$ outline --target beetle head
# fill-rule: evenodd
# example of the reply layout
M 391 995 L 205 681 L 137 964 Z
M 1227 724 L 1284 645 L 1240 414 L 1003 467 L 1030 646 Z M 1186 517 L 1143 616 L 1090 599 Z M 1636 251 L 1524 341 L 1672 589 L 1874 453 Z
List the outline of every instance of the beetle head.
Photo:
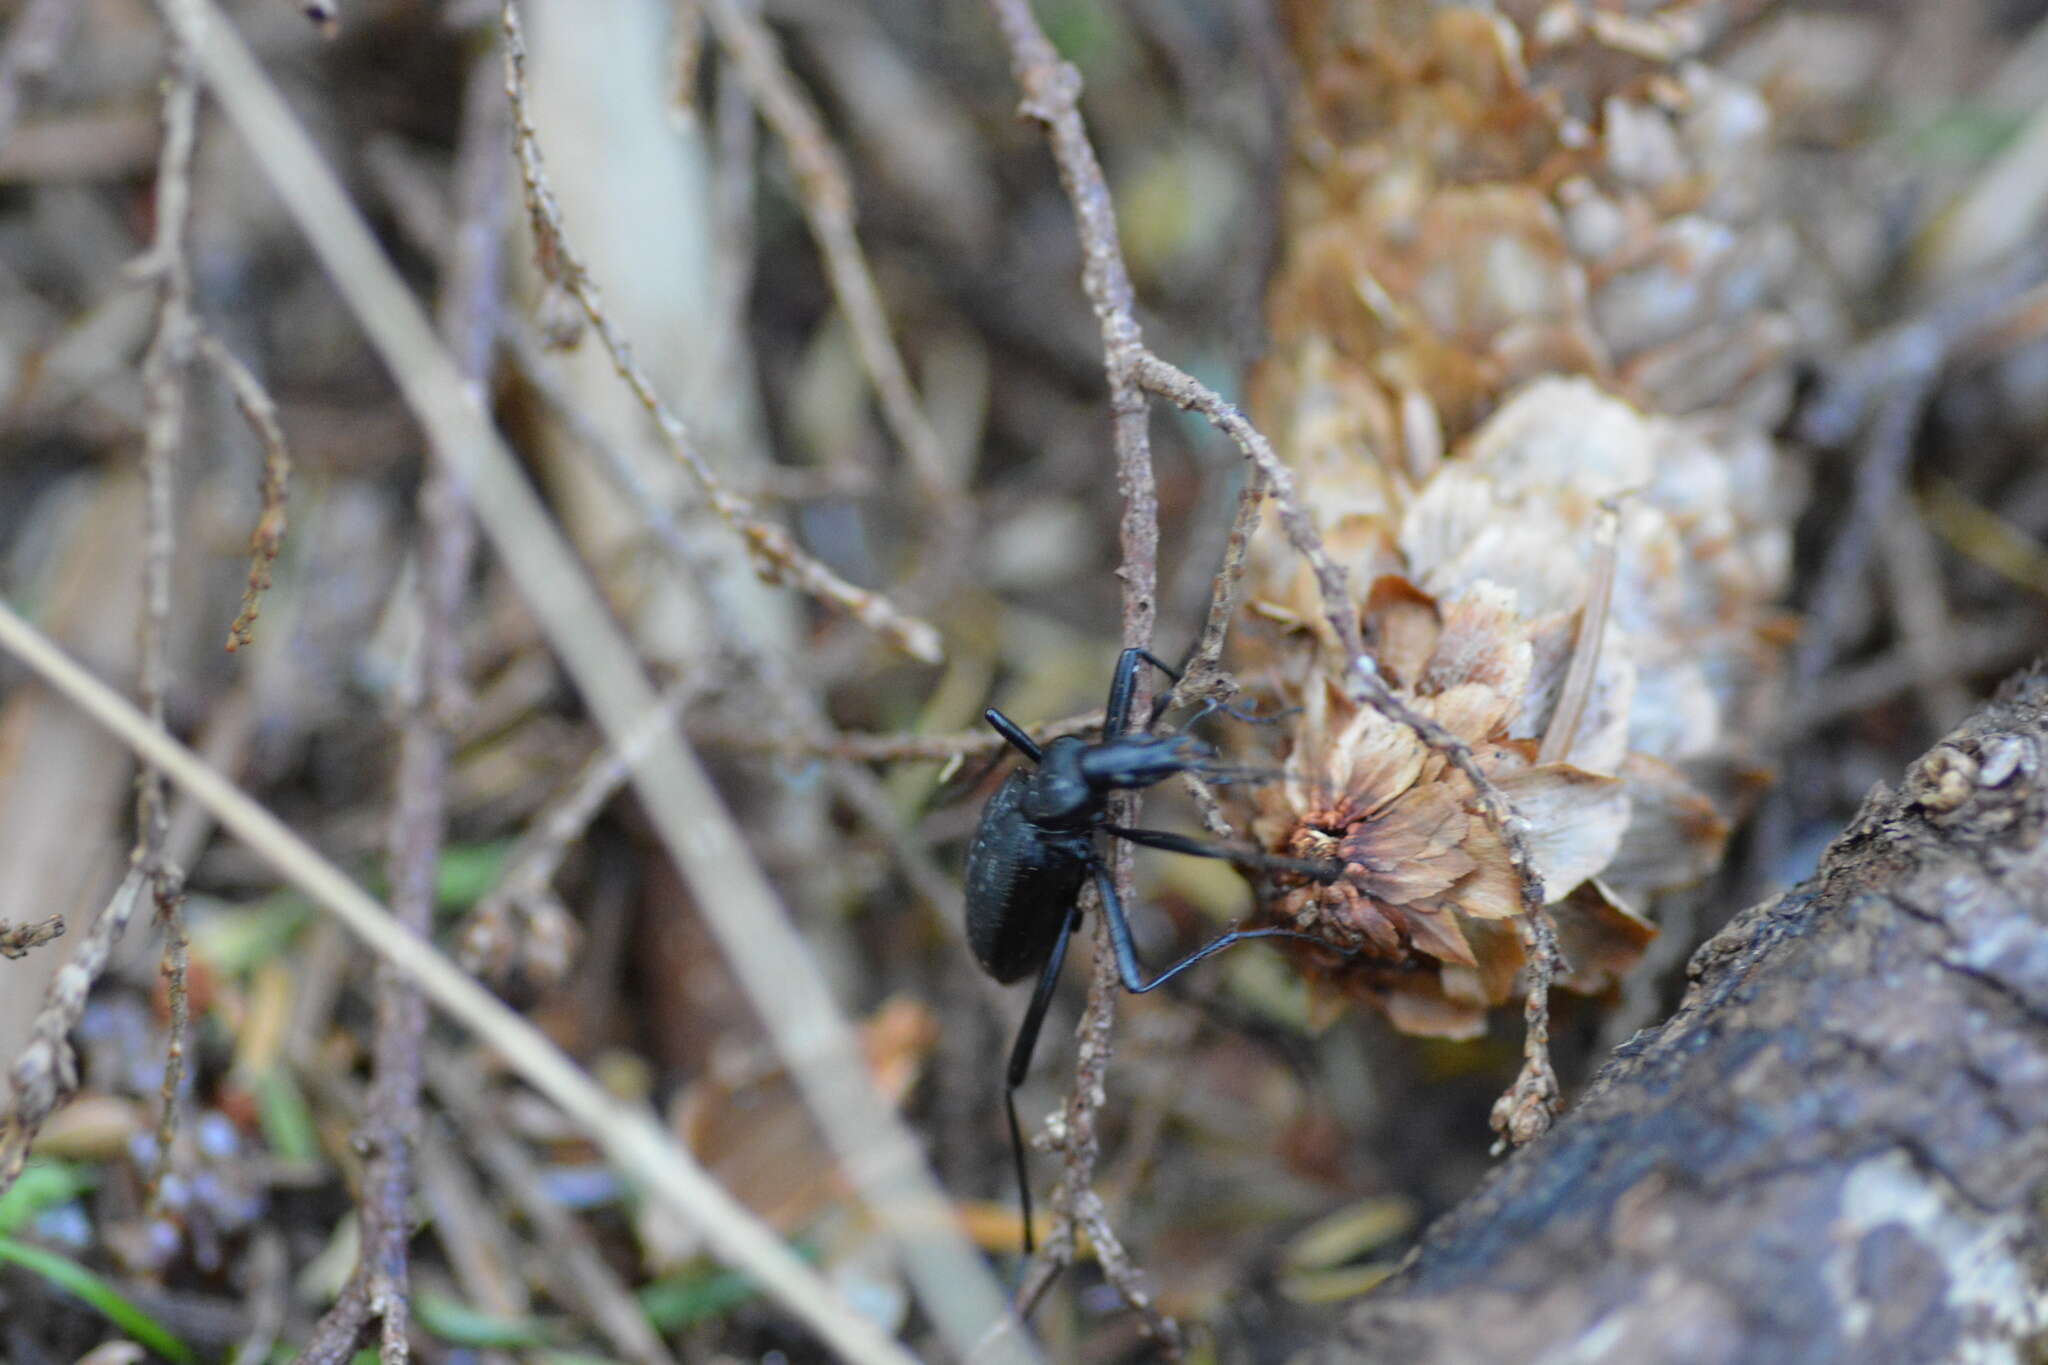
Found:
M 1072 735 L 1053 738 L 1045 746 L 1021 805 L 1022 813 L 1035 824 L 1051 828 L 1078 828 L 1092 823 L 1101 814 L 1106 787 L 1091 780 L 1086 771 L 1086 755 L 1094 746 Z

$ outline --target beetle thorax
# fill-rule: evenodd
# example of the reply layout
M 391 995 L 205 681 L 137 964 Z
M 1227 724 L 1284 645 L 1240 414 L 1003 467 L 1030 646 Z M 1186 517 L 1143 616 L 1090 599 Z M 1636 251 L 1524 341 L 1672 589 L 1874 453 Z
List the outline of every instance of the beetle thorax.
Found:
M 1086 743 L 1077 736 L 1060 736 L 1046 744 L 1036 773 L 1020 805 L 1023 815 L 1034 824 L 1050 829 L 1074 829 L 1096 824 L 1102 816 L 1106 793 L 1090 784 L 1083 773 L 1081 759 Z

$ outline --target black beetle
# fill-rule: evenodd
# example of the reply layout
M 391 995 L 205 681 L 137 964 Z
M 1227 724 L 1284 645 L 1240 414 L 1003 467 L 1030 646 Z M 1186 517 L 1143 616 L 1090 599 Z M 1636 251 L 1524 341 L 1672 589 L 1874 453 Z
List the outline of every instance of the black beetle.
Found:
M 1339 864 L 1276 857 L 1163 831 L 1129 828 L 1109 822 L 1107 803 L 1116 790 L 1145 788 L 1186 770 L 1229 781 L 1243 771 L 1218 765 L 1213 748 L 1185 731 L 1163 736 L 1129 729 L 1137 669 L 1145 661 L 1178 680 L 1178 672 L 1144 649 L 1126 648 L 1119 657 L 1106 704 L 1102 738 L 1094 743 L 1064 735 L 1041 746 L 997 708 L 984 711 L 985 721 L 1035 765 L 1012 772 L 987 802 L 967 853 L 965 876 L 966 934 L 982 969 L 1004 985 L 1038 971 L 1036 986 L 1009 1058 L 1005 1096 L 1024 1221 L 1026 1251 L 1034 1249 L 1024 1146 L 1013 1095 L 1025 1078 L 1071 935 L 1081 922 L 1078 895 L 1088 877 L 1095 879 L 1123 987 L 1136 995 L 1154 990 L 1196 963 L 1236 943 L 1262 938 L 1314 939 L 1279 928 L 1231 931 L 1213 940 L 1146 981 L 1125 914 L 1095 837 L 1099 832 L 1147 847 L 1231 861 L 1243 866 L 1300 872 L 1327 881 L 1336 879 Z

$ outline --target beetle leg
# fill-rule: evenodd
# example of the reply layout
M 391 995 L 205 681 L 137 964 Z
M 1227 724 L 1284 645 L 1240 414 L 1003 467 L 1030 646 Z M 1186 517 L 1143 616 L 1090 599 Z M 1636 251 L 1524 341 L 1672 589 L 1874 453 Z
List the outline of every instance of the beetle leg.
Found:
M 1140 662 L 1148 662 L 1177 682 L 1181 676 L 1181 672 L 1144 648 L 1125 648 L 1119 656 L 1105 709 L 1103 736 L 1104 741 L 1117 739 L 1130 731 L 1131 708 L 1134 697 L 1137 669 Z M 1164 704 L 1156 703 L 1146 729 L 1156 720 Z
M 1032 1225 L 1032 1204 L 1026 1165 L 1025 1144 L 1015 1104 L 1015 1093 L 1026 1077 L 1041 1029 L 1060 975 L 1067 945 L 1082 917 L 1076 905 L 1057 932 L 1011 1051 L 1006 1078 L 1005 1099 L 1024 1228 L 1024 1247 L 1027 1255 L 1036 1251 Z
M 984 719 L 993 728 L 1011 745 L 1019 750 L 1035 764 L 1042 758 L 1042 749 L 1023 729 L 997 709 L 991 707 L 984 710 Z
M 1300 859 L 1266 853 L 1260 850 L 1200 839 L 1177 833 L 1104 824 L 1101 828 L 1107 833 L 1138 845 L 1195 856 L 1224 860 L 1242 868 L 1293 872 L 1312 877 L 1326 884 L 1333 882 L 1341 875 L 1343 863 L 1333 859 Z
M 1124 989 L 1133 994 L 1142 994 L 1155 990 L 1197 963 L 1238 943 L 1258 939 L 1280 938 L 1298 940 L 1326 948 L 1330 946 L 1313 937 L 1277 927 L 1227 932 L 1162 971 L 1150 981 L 1145 981 L 1142 967 L 1137 958 L 1129 926 L 1106 864 L 1097 858 L 1090 864 L 1102 899 L 1104 916 Z

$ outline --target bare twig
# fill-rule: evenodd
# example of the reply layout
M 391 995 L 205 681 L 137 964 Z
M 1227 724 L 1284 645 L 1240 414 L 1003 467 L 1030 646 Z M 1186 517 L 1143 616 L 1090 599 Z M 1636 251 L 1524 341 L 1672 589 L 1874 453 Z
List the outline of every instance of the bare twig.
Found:
M 143 709 L 157 727 L 163 726 L 169 677 L 168 646 L 172 562 L 175 546 L 175 463 L 184 439 L 187 375 L 195 341 L 190 264 L 186 254 L 186 233 L 190 225 L 192 164 L 199 100 L 199 84 L 192 44 L 175 31 L 168 38 L 155 209 L 155 235 L 148 253 L 131 267 L 132 277 L 153 283 L 157 291 L 157 321 L 141 367 L 145 401 L 143 465 L 146 488 L 145 584 L 138 687 Z M 150 1217 L 158 1215 L 163 1179 L 173 1161 L 188 1020 L 186 940 L 181 911 L 183 874 L 164 857 L 169 818 L 163 775 L 147 765 L 138 776 L 134 863 L 149 878 L 158 914 L 167 931 L 163 970 L 169 1005 L 169 1024 L 155 1162 L 148 1178 L 145 1207 Z
M 31 951 L 62 936 L 66 928 L 62 916 L 53 915 L 39 922 L 18 925 L 0 921 L 0 957 L 19 959 Z
M 819 735 L 764 733 L 756 729 L 706 726 L 692 728 L 692 733 L 718 748 L 796 758 L 814 757 L 857 762 L 895 762 L 940 761 L 985 757 L 1003 751 L 1007 746 L 1002 737 L 987 729 L 933 735 L 840 733 Z M 1030 728 L 1039 740 L 1100 730 L 1104 716 L 1099 709 Z
M 1793 658 L 1793 693 L 1804 692 L 1833 659 L 1850 604 L 1860 596 L 1859 589 L 1879 527 L 1902 489 L 1919 422 L 1943 358 L 1942 341 L 1932 329 L 1923 327 L 1900 333 L 1893 341 L 1891 383 L 1884 389 L 1857 464 L 1850 502 L 1810 595 L 1806 622 Z
M 572 296 L 604 346 L 614 368 L 654 420 L 672 456 L 694 477 L 706 501 L 743 541 L 760 571 L 770 578 L 791 583 L 814 596 L 837 605 L 917 659 L 935 663 L 942 655 L 939 633 L 929 623 L 905 614 L 884 596 L 846 582 L 801 549 L 785 529 L 761 519 L 752 506 L 721 484 L 680 419 L 661 399 L 605 309 L 601 293 L 566 237 L 560 210 L 547 180 L 526 96 L 524 33 L 513 2 L 506 0 L 500 11 L 506 39 L 506 90 L 513 104 L 515 143 L 528 212 L 541 247 L 541 264 L 548 277 Z
M 446 462 L 431 463 L 418 495 L 422 539 L 416 591 L 421 640 L 405 687 L 397 775 L 387 845 L 392 911 L 401 926 L 424 939 L 431 933 L 436 873 L 446 824 L 448 755 L 463 689 L 457 628 L 476 538 L 466 503 Z M 364 1294 L 343 1293 L 329 1316 L 353 1316 L 359 1330 L 365 1311 L 380 1320 L 380 1365 L 405 1365 L 410 1307 L 409 1244 L 413 1230 L 409 1208 L 415 1185 L 415 1150 L 421 1130 L 420 1098 L 426 1011 L 420 992 L 400 969 L 387 965 L 377 973 L 373 1071 L 360 1138 L 366 1153 L 361 1204 L 362 1242 L 350 1286 L 361 1285 Z M 440 330 L 469 387 L 480 395 L 485 386 L 498 310 L 499 248 L 507 128 L 486 52 L 475 63 L 468 80 L 458 164 L 454 248 L 445 264 L 439 313 Z M 337 1329 L 314 1338 L 352 1350 L 355 1338 Z M 337 1365 L 342 1356 L 315 1356 L 308 1350 L 306 1365 Z
M 2023 608 L 1954 623 L 1949 630 L 1949 649 L 1941 659 L 1928 659 L 1906 642 L 1864 664 L 1838 669 L 1825 675 L 1781 721 L 1781 734 L 1791 735 L 1875 707 L 1911 689 L 1942 679 L 2009 671 L 2039 654 L 2042 635 L 2040 610 Z
M 903 449 L 925 495 L 942 520 L 957 526 L 965 524 L 967 510 L 948 456 L 911 383 L 854 226 L 854 198 L 843 159 L 825 131 L 822 119 L 785 65 L 773 39 L 752 6 L 740 0 L 701 0 L 703 10 L 762 114 L 783 145 L 793 171 L 802 209 L 825 265 L 833 292 L 853 333 L 856 351 L 880 402 L 884 418 Z
M 32 1140 L 60 1097 L 77 1088 L 77 1060 L 67 1037 L 82 1013 L 90 988 L 104 968 L 114 942 L 127 924 L 150 879 L 139 868 L 131 867 L 72 960 L 59 969 L 46 991 L 44 1002 L 33 1023 L 30 1040 L 10 1067 L 13 1095 L 12 1107 L 0 1121 L 0 1194 L 11 1186 L 20 1173 Z M 138 725 L 149 729 L 149 722 L 133 711 Z
M 1074 210 L 1083 259 L 1082 284 L 1096 317 L 1102 343 L 1123 509 L 1119 524 L 1122 591 L 1122 638 L 1126 647 L 1150 645 L 1156 620 L 1158 507 L 1149 443 L 1149 406 L 1138 375 L 1147 353 L 1135 315 L 1135 293 L 1124 263 L 1110 195 L 1079 108 L 1080 74 L 1060 57 L 1036 21 L 1027 0 L 989 0 L 1008 50 L 1013 76 L 1024 94 L 1020 112 L 1044 126 L 1065 192 Z M 1089 1001 L 1083 1020 L 1076 1073 L 1060 1128 L 1065 1170 L 1052 1202 L 1057 1221 L 1040 1254 L 1049 1267 L 1070 1262 L 1074 1245 L 1072 1223 L 1082 1207 L 1100 1153 L 1096 1117 L 1106 1093 L 1102 1077 L 1110 1056 L 1115 1003 L 1120 984 L 1105 926 L 1098 915 Z M 1106 1268 L 1119 1292 L 1171 1357 L 1179 1353 L 1178 1328 L 1156 1310 L 1141 1277 L 1126 1259 Z M 1130 896 L 1132 860 L 1130 845 L 1118 841 L 1110 852 L 1111 874 L 1119 894 Z M 1137 793 L 1119 793 L 1110 812 L 1119 823 L 1135 821 Z M 1097 907 L 1092 886 L 1083 892 L 1083 911 Z M 1146 686 L 1142 679 L 1134 705 L 1144 707 Z
M 484 1168 L 519 1208 L 548 1252 L 545 1259 L 550 1291 L 565 1302 L 580 1302 L 620 1356 L 639 1365 L 672 1365 L 672 1359 L 629 1291 L 610 1268 L 587 1228 L 548 1190 L 537 1167 L 492 1108 L 475 1071 L 444 1057 L 429 1060 L 428 1080 L 438 1100 L 453 1115 Z
M 1175 691 L 1176 702 L 1196 701 L 1208 695 L 1204 679 L 1218 671 L 1230 624 L 1240 605 L 1250 542 L 1258 523 L 1266 494 L 1265 473 L 1255 465 L 1247 465 L 1204 626 Z
M 230 628 L 225 648 L 231 653 L 251 643 L 263 593 L 271 586 L 271 574 L 287 528 L 286 502 L 292 464 L 275 403 L 255 375 L 210 332 L 202 330 L 197 338 L 198 352 L 226 382 L 240 413 L 257 438 L 264 456 L 259 515 L 250 537 L 251 561 L 245 591 L 237 614 Z

